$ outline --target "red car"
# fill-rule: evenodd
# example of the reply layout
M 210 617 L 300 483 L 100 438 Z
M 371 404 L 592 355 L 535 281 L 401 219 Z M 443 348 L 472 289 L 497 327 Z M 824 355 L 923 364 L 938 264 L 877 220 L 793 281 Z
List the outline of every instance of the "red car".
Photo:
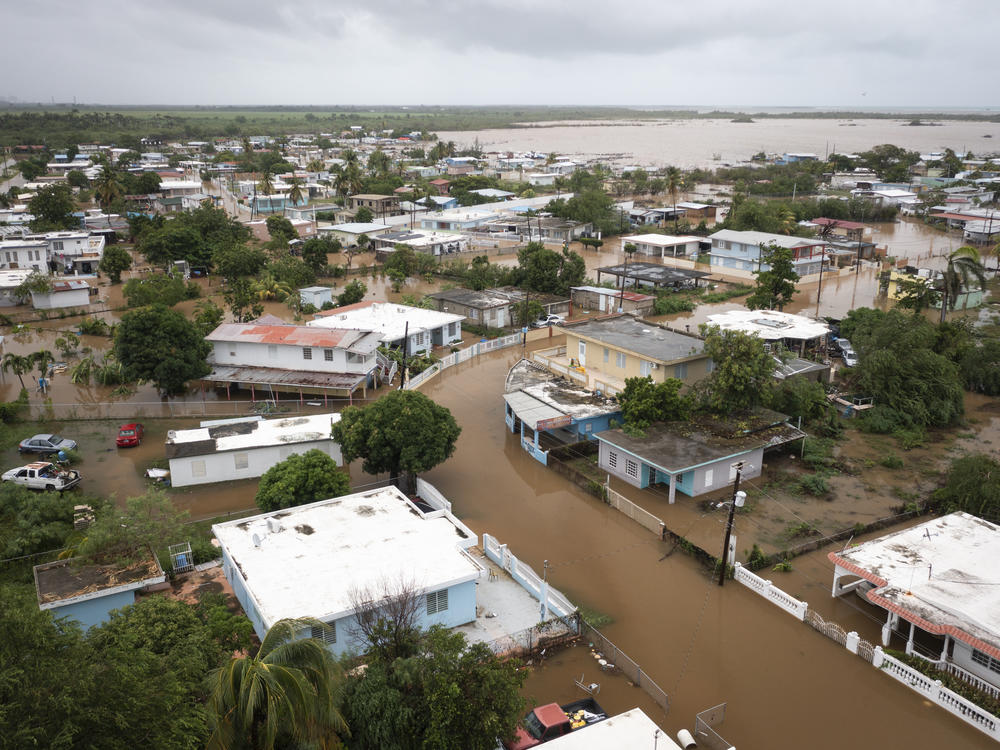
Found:
M 116 441 L 117 447 L 134 447 L 140 445 L 143 435 L 143 425 L 138 423 L 133 423 L 120 426 Z

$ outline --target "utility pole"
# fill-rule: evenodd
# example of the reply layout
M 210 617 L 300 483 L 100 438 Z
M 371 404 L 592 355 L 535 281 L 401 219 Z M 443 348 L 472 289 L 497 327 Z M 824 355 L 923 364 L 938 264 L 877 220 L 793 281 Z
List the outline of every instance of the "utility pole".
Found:
M 819 314 L 823 274 L 825 262 L 825 243 L 821 250 L 821 260 L 817 292 L 816 313 L 818 317 Z
M 737 468 L 732 501 L 730 503 L 729 511 L 720 566 L 720 575 L 718 584 L 721 588 L 724 585 L 727 569 L 727 564 L 731 534 L 733 526 L 735 510 L 744 504 L 746 493 L 739 490 L 743 466 L 742 462 L 737 465 Z

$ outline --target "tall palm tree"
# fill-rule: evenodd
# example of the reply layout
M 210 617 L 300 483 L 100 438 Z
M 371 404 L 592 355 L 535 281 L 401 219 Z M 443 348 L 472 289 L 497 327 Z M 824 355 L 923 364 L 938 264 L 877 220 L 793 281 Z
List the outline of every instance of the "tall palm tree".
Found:
M 294 177 L 290 179 L 291 187 L 288 193 L 288 199 L 292 206 L 297 206 L 302 201 L 303 197 L 302 182 L 300 178 Z
M 208 750 L 226 750 L 248 747 L 258 750 L 273 750 L 279 736 L 287 736 L 296 741 L 315 743 L 324 748 L 334 745 L 336 732 L 345 733 L 347 726 L 336 707 L 336 696 L 341 686 L 342 676 L 338 664 L 323 643 L 317 639 L 299 637 L 304 629 L 327 626 L 313 619 L 283 619 L 274 624 L 266 634 L 256 654 L 235 656 L 225 665 L 213 671 L 208 677 L 212 692 L 210 699 L 212 733 L 207 744 Z
M 952 252 L 948 257 L 947 265 L 944 271 L 941 286 L 942 297 L 940 322 L 945 323 L 947 310 L 955 308 L 958 297 L 964 290 L 968 290 L 972 280 L 977 281 L 981 289 L 986 287 L 986 269 L 982 264 L 979 252 L 971 246 L 963 246 Z
M 665 187 L 667 192 L 670 196 L 673 204 L 673 209 L 675 224 L 675 232 L 677 231 L 678 221 L 678 217 L 676 211 L 678 194 L 680 192 L 683 180 L 683 176 L 679 168 L 671 166 L 666 170 L 665 177 L 666 182 Z
M 261 176 L 257 184 L 257 189 L 262 194 L 268 196 L 272 194 L 274 189 L 272 176 L 270 170 L 271 169 L 265 169 L 261 174 Z
M 108 226 L 111 227 L 110 214 L 110 208 L 113 203 L 122 197 L 124 193 L 121 181 L 117 172 L 108 165 L 104 165 L 99 175 L 94 182 L 94 196 L 102 210 L 108 214 Z
M 992 255 L 996 260 L 997 264 L 995 270 L 995 279 L 1000 273 L 1000 243 L 996 243 L 990 251 L 990 255 Z
M 323 161 L 317 158 L 312 158 L 306 165 L 306 169 L 307 171 L 316 173 L 321 172 L 325 169 L 325 165 Z
M 40 376 L 44 377 L 46 375 L 49 364 L 55 361 L 55 358 L 51 351 L 44 349 L 31 353 L 30 357 L 32 361 L 38 369 Z
M 26 388 L 22 376 L 31 370 L 34 362 L 31 356 L 23 356 L 12 353 L 8 353 L 4 355 L 0 368 L 5 372 L 10 371 L 14 373 L 18 378 L 22 388 Z

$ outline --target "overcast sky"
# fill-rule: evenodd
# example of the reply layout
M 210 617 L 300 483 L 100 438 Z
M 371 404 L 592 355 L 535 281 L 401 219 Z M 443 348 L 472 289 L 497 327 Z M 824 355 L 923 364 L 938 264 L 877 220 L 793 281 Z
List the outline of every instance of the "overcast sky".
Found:
M 559 104 L 1000 107 L 996 46 L 1000 15 L 999 0 L 716 0 L 701 2 L 670 0 L 286 0 L 34 0 L 18 3 L 3 1 L 5 75 L 0 78 L 0 96 L 24 101 L 141 104 Z

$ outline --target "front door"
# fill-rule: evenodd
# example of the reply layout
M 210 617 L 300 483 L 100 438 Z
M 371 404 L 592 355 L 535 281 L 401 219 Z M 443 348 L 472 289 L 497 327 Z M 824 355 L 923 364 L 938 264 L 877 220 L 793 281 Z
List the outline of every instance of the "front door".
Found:
M 579 365 L 583 368 L 586 364 L 586 342 L 582 340 L 578 342 L 578 353 Z

